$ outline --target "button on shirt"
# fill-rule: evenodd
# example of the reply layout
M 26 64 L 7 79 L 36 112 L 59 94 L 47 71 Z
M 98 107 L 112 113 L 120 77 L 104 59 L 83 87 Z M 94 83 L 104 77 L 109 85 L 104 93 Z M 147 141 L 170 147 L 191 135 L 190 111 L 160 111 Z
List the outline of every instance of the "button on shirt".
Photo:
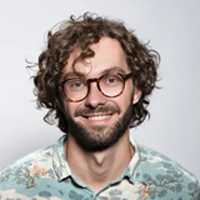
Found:
M 200 190 L 198 182 L 194 176 L 179 165 L 163 155 L 148 148 L 136 144 L 136 142 L 131 138 L 129 139 L 135 150 L 135 153 L 127 168 L 117 180 L 109 183 L 97 193 L 78 180 L 74 175 L 64 157 L 63 143 L 67 138 L 66 134 L 60 138 L 56 144 L 44 149 L 35 152 L 21 159 L 0 174 L 0 200 L 73 200 L 139 200 L 143 199 L 150 200 L 200 200 Z

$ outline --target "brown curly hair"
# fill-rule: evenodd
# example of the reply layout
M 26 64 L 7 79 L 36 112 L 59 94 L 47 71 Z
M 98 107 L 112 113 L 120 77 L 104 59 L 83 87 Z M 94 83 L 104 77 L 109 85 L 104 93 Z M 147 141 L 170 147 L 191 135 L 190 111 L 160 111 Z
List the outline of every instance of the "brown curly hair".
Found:
M 159 54 L 155 51 L 148 48 L 147 44 L 141 43 L 131 30 L 129 30 L 125 27 L 123 22 L 111 20 L 89 13 L 85 13 L 84 15 L 77 18 L 72 15 L 68 21 L 64 21 L 59 25 L 58 30 L 54 31 L 52 30 L 48 32 L 47 48 L 40 54 L 37 65 L 39 69 L 37 73 L 34 77 L 35 90 L 35 94 L 37 97 L 37 102 L 38 108 L 44 107 L 44 108 L 50 109 L 43 119 L 50 124 L 54 123 L 55 119 L 58 119 L 58 126 L 63 132 L 68 133 L 68 126 L 63 113 L 57 104 L 56 99 L 59 99 L 59 83 L 62 77 L 62 73 L 63 67 L 67 64 L 67 60 L 74 49 L 81 48 L 81 53 L 78 59 L 82 59 L 94 56 L 94 52 L 90 49 L 90 45 L 99 42 L 102 37 L 106 36 L 118 40 L 125 54 L 128 65 L 133 74 L 134 82 L 137 83 L 137 88 L 143 93 L 138 103 L 133 105 L 132 121 L 131 122 L 130 127 L 135 127 L 143 122 L 149 113 L 147 109 L 146 109 L 149 104 L 149 100 L 148 97 L 156 86 L 157 76 L 157 70 L 160 60 Z

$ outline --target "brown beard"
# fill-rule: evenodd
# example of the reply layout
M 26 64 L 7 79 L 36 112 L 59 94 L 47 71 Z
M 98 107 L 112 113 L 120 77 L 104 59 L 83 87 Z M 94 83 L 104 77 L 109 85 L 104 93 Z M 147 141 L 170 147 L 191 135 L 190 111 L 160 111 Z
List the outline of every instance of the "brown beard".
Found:
M 80 147 L 86 151 L 91 152 L 101 151 L 106 149 L 114 144 L 119 140 L 129 127 L 131 121 L 132 115 L 132 111 L 133 107 L 131 103 L 122 117 L 109 127 L 107 126 L 89 126 L 89 125 L 84 127 L 81 123 L 75 122 L 70 115 L 66 112 L 65 113 L 66 119 L 68 123 L 69 128 L 69 132 L 68 132 L 75 140 Z M 77 110 L 74 115 L 77 116 L 96 113 L 98 112 L 105 113 L 110 111 L 114 114 L 115 113 L 121 113 L 120 107 L 116 106 L 99 106 L 98 108 L 94 109 L 87 108 Z

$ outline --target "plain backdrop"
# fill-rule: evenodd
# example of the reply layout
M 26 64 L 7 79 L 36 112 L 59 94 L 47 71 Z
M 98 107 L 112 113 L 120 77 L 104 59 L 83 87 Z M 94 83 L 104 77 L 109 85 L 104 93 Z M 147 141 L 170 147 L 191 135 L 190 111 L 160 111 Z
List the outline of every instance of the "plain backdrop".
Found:
M 179 163 L 194 174 L 200 181 L 200 161 L 199 157 L 200 151 L 200 89 L 199 91 L 200 82 L 200 1 L 196 0 L 124 0 L 102 0 L 98 1 L 92 0 L 77 0 L 72 1 L 64 0 L 39 0 L 29 1 L 23 0 L 13 1 L 7 0 L 5 1 L 1 0 L 0 5 L 0 93 L 0 117 L 1 121 L 0 132 L 0 171 L 17 159 L 22 157 L 33 151 L 53 144 L 62 134 L 57 127 L 46 124 L 43 120 L 46 110 L 36 110 L 35 97 L 32 92 L 33 88 L 33 84 L 30 78 L 31 74 L 26 69 L 27 64 L 25 60 L 36 62 L 39 55 L 44 48 L 46 39 L 45 37 L 48 30 L 57 23 L 63 20 L 68 19 L 71 14 L 78 16 L 87 11 L 94 12 L 112 19 L 118 19 L 123 20 L 128 27 L 135 30 L 136 35 L 144 42 L 150 41 L 150 46 L 155 49 L 160 53 L 162 61 L 159 70 L 159 74 L 161 79 L 158 85 L 164 88 L 159 90 L 155 90 L 150 98 L 151 102 L 149 109 L 151 113 L 151 119 L 147 120 L 139 127 L 131 130 L 131 135 L 135 138 L 138 143 L 149 147 L 166 155 Z

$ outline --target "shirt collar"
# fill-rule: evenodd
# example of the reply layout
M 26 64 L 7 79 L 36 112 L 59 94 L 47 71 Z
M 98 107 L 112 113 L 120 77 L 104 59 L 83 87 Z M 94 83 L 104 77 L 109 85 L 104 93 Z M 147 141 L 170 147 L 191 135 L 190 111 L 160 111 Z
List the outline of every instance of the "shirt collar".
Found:
M 67 162 L 64 156 L 64 149 L 63 145 L 65 140 L 67 139 L 67 135 L 63 135 L 57 142 L 54 147 L 53 163 L 53 167 L 55 171 L 55 173 L 59 181 L 60 181 L 67 178 L 67 177 L 71 176 L 71 171 Z
M 54 147 L 53 164 L 54 169 L 58 180 L 61 181 L 64 179 L 68 178 L 69 176 L 73 176 L 73 175 L 66 160 L 65 161 L 64 152 L 63 142 L 67 139 L 67 135 L 63 135 L 57 142 Z M 135 172 L 137 167 L 140 160 L 140 153 L 138 144 L 134 141 L 134 139 L 130 137 L 130 142 L 131 144 L 134 148 L 134 155 L 129 164 L 129 165 L 122 175 L 120 177 L 118 180 L 118 181 L 123 179 L 123 178 L 127 177 L 131 183 L 135 183 L 134 182 L 136 175 L 136 173 Z
M 139 163 L 140 159 L 140 152 L 139 147 L 135 140 L 131 137 L 130 138 L 130 142 L 134 149 L 134 155 L 131 160 L 128 167 L 127 168 L 123 174 L 124 174 L 124 177 L 128 177 L 130 182 L 132 182 L 134 185 L 134 183 L 136 176 L 136 169 Z

